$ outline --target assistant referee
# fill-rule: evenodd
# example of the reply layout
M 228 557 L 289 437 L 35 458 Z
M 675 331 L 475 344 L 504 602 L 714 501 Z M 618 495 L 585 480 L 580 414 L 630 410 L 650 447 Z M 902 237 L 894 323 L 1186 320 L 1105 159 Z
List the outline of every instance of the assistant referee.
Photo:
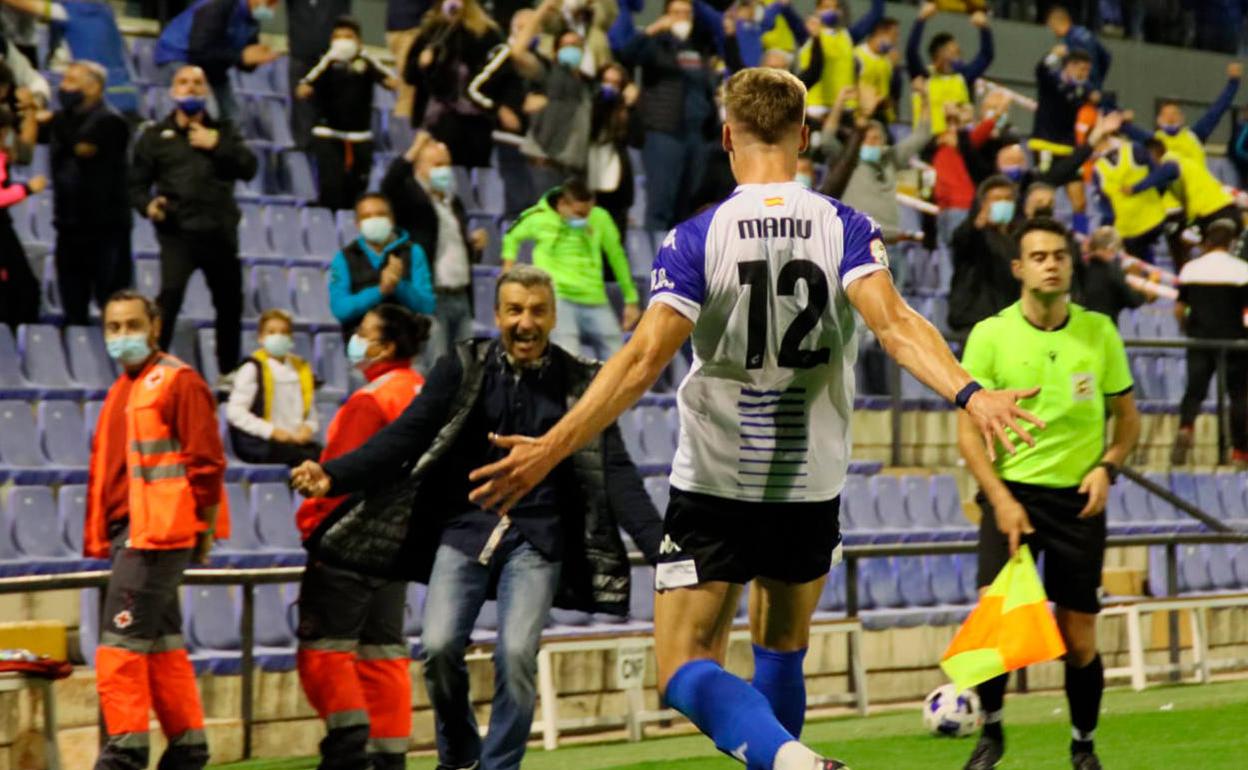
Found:
M 1035 445 L 991 457 L 978 430 L 964 413 L 959 422 L 959 448 L 981 489 L 977 499 L 982 511 L 978 555 L 978 584 L 983 592 L 1022 542 L 1045 556 L 1045 590 L 1056 606 L 1056 620 L 1067 648 L 1065 686 L 1072 723 L 1071 761 L 1075 770 L 1100 770 L 1093 743 L 1104 682 L 1102 664 L 1096 648 L 1095 628 L 1106 536 L 1104 509 L 1110 487 L 1139 437 L 1140 420 L 1132 394 L 1133 383 L 1124 347 L 1113 320 L 1068 301 L 1073 267 L 1064 226 L 1044 217 L 1026 222 L 1019 232 L 1019 250 L 1011 269 L 1022 285 L 1021 300 L 973 327 L 964 352 L 962 365 L 986 389 L 1041 387 L 1036 395 L 1019 403 L 1046 422 L 1047 428 L 1035 435 Z M 977 687 L 986 717 L 984 729 L 965 770 L 990 770 L 1004 755 L 1002 716 L 1007 678 L 1004 674 Z M 1114 419 L 1111 444 L 1105 442 L 1107 409 Z

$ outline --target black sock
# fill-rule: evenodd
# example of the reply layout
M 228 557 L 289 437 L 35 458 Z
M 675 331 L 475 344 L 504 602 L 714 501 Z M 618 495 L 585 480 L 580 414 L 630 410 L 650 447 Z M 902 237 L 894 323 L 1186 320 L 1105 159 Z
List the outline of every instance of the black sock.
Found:
M 1093 737 L 1097 724 L 1104 686 L 1104 673 L 1101 659 L 1099 653 L 1090 663 L 1079 669 L 1068 663 L 1065 670 L 1065 689 L 1071 716 L 1072 730 L 1071 753 L 1093 752 Z
M 985 723 L 983 729 L 983 734 L 988 737 L 1003 741 L 1003 711 L 1004 701 L 1008 680 L 1008 674 L 1003 674 L 978 685 L 976 689 L 985 715 Z

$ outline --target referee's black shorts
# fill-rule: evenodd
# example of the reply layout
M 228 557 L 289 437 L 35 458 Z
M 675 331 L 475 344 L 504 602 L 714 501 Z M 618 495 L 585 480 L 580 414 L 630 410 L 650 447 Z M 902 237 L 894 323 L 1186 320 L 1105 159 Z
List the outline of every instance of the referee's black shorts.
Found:
M 1023 506 L 1035 532 L 1022 538 L 1037 559 L 1044 553 L 1044 587 L 1049 599 L 1059 607 L 1094 614 L 1100 611 L 1100 591 L 1107 532 L 1105 514 L 1080 519 L 1078 515 L 1087 502 L 1087 496 L 1079 493 L 1076 488 L 1050 488 L 1010 482 L 1005 482 L 1014 498 Z M 997 527 L 992 506 L 981 492 L 976 499 L 982 511 L 978 548 L 978 586 L 989 586 L 1009 559 L 1009 540 Z
M 835 551 L 840 542 L 839 517 L 839 498 L 816 502 L 778 502 L 744 501 L 672 489 L 664 522 L 664 538 L 656 571 L 656 589 L 661 591 L 709 582 L 747 583 L 759 576 L 792 584 L 807 583 L 827 575 L 832 567 Z

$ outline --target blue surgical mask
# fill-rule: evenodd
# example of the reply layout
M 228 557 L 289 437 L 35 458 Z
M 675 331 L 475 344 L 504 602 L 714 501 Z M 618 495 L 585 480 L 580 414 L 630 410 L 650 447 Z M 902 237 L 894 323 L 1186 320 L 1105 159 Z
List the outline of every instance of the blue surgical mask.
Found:
M 205 98 L 197 96 L 184 96 L 175 98 L 174 102 L 177 108 L 186 115 L 192 117 L 204 112 L 207 103 Z
M 370 345 L 370 341 L 362 337 L 358 333 L 352 335 L 348 343 L 346 353 L 349 363 L 354 367 L 359 367 L 369 363 L 367 352 Z
M 1016 205 L 1013 200 L 993 201 L 989 209 L 989 219 L 991 223 L 1000 225 L 1004 224 L 1008 224 L 1013 221 L 1015 213 Z
M 271 21 L 275 18 L 275 13 L 273 8 L 267 5 L 261 5 L 252 9 L 252 16 L 256 21 L 261 23 Z
M 894 44 L 890 41 L 884 41 L 879 44 L 878 51 L 879 54 L 886 54 L 891 52 L 894 48 Z
M 124 335 L 110 338 L 106 340 L 106 349 L 109 356 L 116 361 L 126 366 L 133 366 L 147 359 L 152 351 L 146 335 Z
M 1017 183 L 1022 179 L 1024 172 L 1024 168 L 1021 166 L 1006 166 L 1001 168 L 1001 173 L 1013 182 Z
M 429 176 L 429 184 L 435 190 L 444 194 L 449 194 L 453 192 L 455 187 L 455 179 L 453 169 L 449 166 L 437 166 L 430 169 Z
M 1158 127 L 1169 136 L 1175 136 L 1183 129 L 1183 125 L 1180 124 L 1176 125 L 1163 125 Z
M 289 354 L 293 350 L 294 344 L 293 338 L 289 335 L 285 334 L 276 334 L 272 333 L 265 336 L 261 342 L 263 349 L 270 355 L 279 358 L 283 358 Z
M 798 172 L 795 176 L 795 180 L 798 184 L 807 189 L 811 189 L 813 186 L 813 179 L 811 175 L 806 173 Z
M 861 145 L 859 152 L 859 161 L 866 163 L 880 163 L 882 156 L 883 147 L 879 145 Z
M 620 93 L 619 89 L 614 84 L 606 83 L 601 83 L 599 89 L 601 98 L 606 101 L 614 101 L 619 97 Z
M 359 231 L 366 241 L 377 244 L 387 243 L 393 233 L 393 223 L 390 218 L 382 216 L 364 218 L 359 224 Z
M 584 217 L 573 217 L 567 219 L 566 222 L 569 227 L 573 229 L 580 230 L 585 229 L 588 225 L 588 219 Z
M 833 11 L 827 11 L 820 14 L 820 19 L 823 25 L 829 27 L 834 27 L 838 25 L 840 21 L 840 15 L 839 11 L 831 10 Z
M 559 48 L 556 55 L 558 63 L 570 69 L 577 70 L 580 66 L 583 59 L 583 52 L 580 47 L 568 45 Z

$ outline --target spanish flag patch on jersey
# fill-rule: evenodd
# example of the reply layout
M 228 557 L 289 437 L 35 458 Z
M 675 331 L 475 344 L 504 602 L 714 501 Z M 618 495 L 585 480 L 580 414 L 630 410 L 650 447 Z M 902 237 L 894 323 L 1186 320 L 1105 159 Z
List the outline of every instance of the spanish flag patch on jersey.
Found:
M 777 196 L 773 197 L 764 198 L 764 203 L 765 207 L 769 207 L 784 206 L 784 198 Z

